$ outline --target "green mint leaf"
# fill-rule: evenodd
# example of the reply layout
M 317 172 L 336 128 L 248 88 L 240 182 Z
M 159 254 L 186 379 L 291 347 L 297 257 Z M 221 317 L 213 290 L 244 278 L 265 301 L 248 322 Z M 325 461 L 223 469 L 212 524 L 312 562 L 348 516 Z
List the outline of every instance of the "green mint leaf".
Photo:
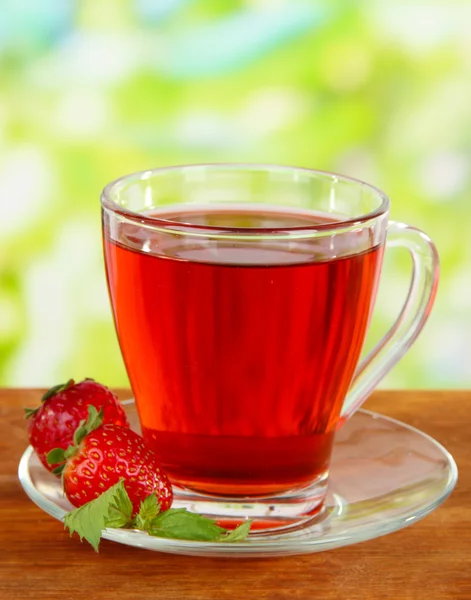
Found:
M 252 522 L 250 521 L 245 521 L 245 522 L 236 527 L 235 529 L 227 533 L 222 535 L 217 541 L 224 542 L 230 542 L 230 543 L 242 541 L 246 539 L 249 534 Z
M 153 536 L 166 538 L 181 539 L 203 541 L 216 541 L 227 531 L 223 528 L 218 526 L 213 520 L 183 509 L 170 509 L 159 514 L 156 518 L 152 520 L 148 533 Z
M 50 465 L 57 464 L 59 464 L 65 462 L 65 453 L 64 449 L 60 448 L 55 448 L 48 453 L 46 457 L 47 461 Z
M 73 379 L 69 379 L 66 383 L 56 385 L 52 387 L 45 392 L 41 398 L 41 401 L 44 402 L 59 392 L 64 390 L 71 386 L 75 383 Z
M 150 495 L 141 502 L 139 512 L 136 516 L 133 523 L 134 527 L 138 529 L 143 531 L 147 531 L 151 527 L 152 521 L 156 518 L 160 511 L 160 506 L 157 499 L 155 493 Z
M 143 500 L 140 505 L 139 514 L 143 519 L 148 519 L 157 517 L 160 511 L 160 506 L 155 493 L 153 493 Z
M 109 507 L 107 516 L 106 516 L 104 521 L 105 527 L 116 528 L 128 527 L 132 522 L 132 517 L 133 507 L 127 492 L 122 481 L 121 482 L 121 486 L 117 487 L 113 500 Z
M 71 535 L 75 532 L 77 532 L 81 540 L 86 539 L 98 553 L 98 548 L 102 531 L 105 527 L 105 521 L 108 517 L 112 505 L 116 503 L 119 496 L 118 490 L 124 490 L 124 483 L 120 481 L 93 500 L 79 508 L 73 510 L 66 515 L 64 521 L 65 528 L 69 530 Z

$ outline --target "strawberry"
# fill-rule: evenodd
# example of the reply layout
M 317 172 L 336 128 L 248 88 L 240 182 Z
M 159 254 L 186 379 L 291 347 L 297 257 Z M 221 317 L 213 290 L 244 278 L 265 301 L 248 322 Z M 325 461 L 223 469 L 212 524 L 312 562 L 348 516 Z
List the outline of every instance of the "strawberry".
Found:
M 108 388 L 88 378 L 76 384 L 71 378 L 67 383 L 55 386 L 46 392 L 42 397 L 42 404 L 37 409 L 25 409 L 26 417 L 30 419 L 28 429 L 30 443 L 44 466 L 52 472 L 57 465 L 50 465 L 46 458 L 48 453 L 55 448 L 67 449 L 73 442 L 74 433 L 81 423 L 87 419 L 89 404 L 103 411 L 103 418 L 105 423 L 110 423 L 125 427 L 129 426 L 124 410 L 117 398 Z
M 93 500 L 122 480 L 133 508 L 133 514 L 138 512 L 142 501 L 150 495 L 155 494 L 161 513 L 169 508 L 173 498 L 172 487 L 166 475 L 162 471 L 156 454 L 147 447 L 143 439 L 132 430 L 113 424 L 102 424 L 103 409 L 99 414 L 94 406 L 90 405 L 88 409 L 89 415 L 88 420 L 77 429 L 74 435 L 74 444 L 64 451 L 61 447 L 48 453 L 48 460 L 53 464 L 62 463 L 56 471 L 61 471 L 65 495 L 74 506 L 79 507 Z
M 102 425 L 103 409 L 98 412 L 92 404 L 88 408 L 88 419 L 75 430 L 73 444 L 66 449 L 58 448 L 48 453 L 48 461 L 52 464 L 61 463 L 56 472 L 61 472 L 65 492 L 69 500 L 76 508 L 65 515 L 64 523 L 70 534 L 77 533 L 81 539 L 86 539 L 97 552 L 103 530 L 107 528 L 121 528 L 145 532 L 151 536 L 179 539 L 233 543 L 243 541 L 249 534 L 251 522 L 247 519 L 230 532 L 211 519 L 189 511 L 185 508 L 171 508 L 173 497 L 172 487 L 166 475 L 161 470 L 157 457 L 140 436 L 131 430 L 112 424 Z

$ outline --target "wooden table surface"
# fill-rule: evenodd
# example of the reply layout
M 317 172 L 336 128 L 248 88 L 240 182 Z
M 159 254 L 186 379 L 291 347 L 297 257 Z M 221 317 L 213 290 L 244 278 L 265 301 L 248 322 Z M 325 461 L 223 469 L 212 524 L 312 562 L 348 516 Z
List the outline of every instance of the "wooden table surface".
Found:
M 459 482 L 450 498 L 428 517 L 406 529 L 378 539 L 323 553 L 281 558 L 235 559 L 196 558 L 152 552 L 103 541 L 98 555 L 87 545 L 69 537 L 62 524 L 40 510 L 24 494 L 17 477 L 18 461 L 27 444 L 26 428 L 22 408 L 38 404 L 39 392 L 34 390 L 0 390 L 0 600 L 52 599 L 125 600 L 169 599 L 176 600 L 228 600 L 246 598 L 278 600 L 320 599 L 365 600 L 408 600 L 424 598 L 431 600 L 471 600 L 471 435 L 470 431 L 471 391 L 377 392 L 366 403 L 367 408 L 397 418 L 426 432 L 443 444 L 454 456 L 459 468 Z

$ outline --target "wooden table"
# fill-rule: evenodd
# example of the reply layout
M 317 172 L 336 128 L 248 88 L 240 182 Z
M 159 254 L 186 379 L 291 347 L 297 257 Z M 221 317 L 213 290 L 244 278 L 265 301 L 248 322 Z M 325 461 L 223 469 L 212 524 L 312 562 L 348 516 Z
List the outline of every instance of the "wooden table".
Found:
M 247 598 L 278 600 L 320 599 L 365 600 L 414 600 L 424 598 L 435 600 L 471 600 L 471 392 L 446 391 L 422 392 L 376 392 L 365 407 L 404 421 L 430 434 L 447 447 L 456 459 L 460 473 L 459 482 L 451 497 L 438 509 L 422 521 L 402 531 L 374 540 L 328 552 L 294 557 L 232 560 L 188 557 L 152 552 L 103 541 L 98 556 L 89 546 L 69 537 L 62 524 L 45 514 L 26 497 L 17 479 L 18 461 L 28 442 L 22 408 L 38 404 L 39 392 L 33 390 L 0 390 L 0 600 L 50 599 L 125 600 L 167 599 L 182 600 L 223 600 Z

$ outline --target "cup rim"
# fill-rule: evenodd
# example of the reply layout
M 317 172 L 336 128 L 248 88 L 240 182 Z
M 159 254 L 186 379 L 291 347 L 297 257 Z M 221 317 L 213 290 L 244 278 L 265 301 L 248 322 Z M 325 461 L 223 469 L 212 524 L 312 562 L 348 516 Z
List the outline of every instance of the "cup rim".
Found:
M 160 167 L 133 172 L 122 176 L 113 180 L 103 188 L 100 198 L 102 207 L 140 224 L 166 229 L 173 227 L 178 229 L 178 233 L 203 231 L 209 234 L 223 233 L 243 235 L 248 234 L 286 234 L 300 232 L 324 232 L 362 225 L 383 215 L 389 211 L 390 203 L 389 197 L 379 188 L 360 179 L 328 171 L 273 163 L 255 163 L 224 162 L 220 163 L 194 163 Z M 157 175 L 163 175 L 170 172 L 187 169 L 219 169 L 281 171 L 298 172 L 314 176 L 320 176 L 361 186 L 376 194 L 380 200 L 380 204 L 372 211 L 353 217 L 319 224 L 285 227 L 260 227 L 254 228 L 248 227 L 220 226 L 190 223 L 148 215 L 121 207 L 111 196 L 113 190 L 118 186 L 128 181 L 137 181 L 151 178 Z

